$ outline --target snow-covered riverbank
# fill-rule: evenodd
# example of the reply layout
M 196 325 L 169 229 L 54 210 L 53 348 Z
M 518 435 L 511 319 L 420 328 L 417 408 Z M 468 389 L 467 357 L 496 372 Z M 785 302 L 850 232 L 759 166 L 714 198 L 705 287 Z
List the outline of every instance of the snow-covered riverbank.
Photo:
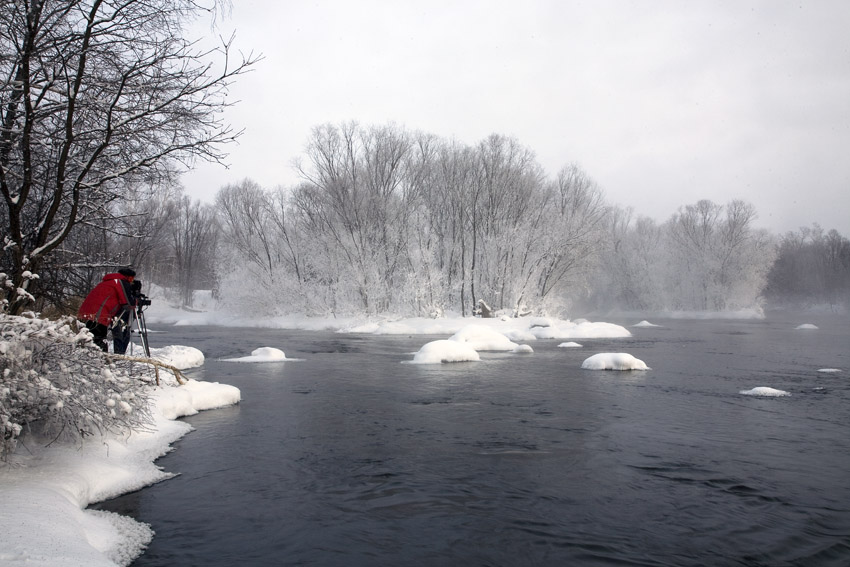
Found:
M 240 401 L 240 390 L 229 385 L 191 380 L 178 388 L 169 373 L 162 372 L 163 385 L 156 388 L 152 395 L 154 423 L 152 430 L 123 437 L 89 438 L 79 444 L 71 445 L 24 437 L 8 462 L 0 465 L 0 566 L 50 566 L 111 567 L 128 564 L 141 553 L 154 535 L 149 527 L 129 518 L 112 513 L 85 509 L 91 504 L 170 478 L 172 474 L 157 467 L 153 460 L 169 451 L 171 444 L 191 430 L 189 425 L 176 419 L 204 410 L 234 404 Z M 199 365 L 199 350 L 188 347 L 171 347 L 162 355 L 181 369 Z

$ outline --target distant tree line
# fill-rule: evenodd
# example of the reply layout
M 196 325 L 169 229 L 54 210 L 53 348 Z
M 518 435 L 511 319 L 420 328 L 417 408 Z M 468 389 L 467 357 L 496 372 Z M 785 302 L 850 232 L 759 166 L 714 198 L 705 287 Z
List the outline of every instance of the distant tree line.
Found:
M 609 238 L 601 254 L 601 264 L 590 299 L 594 307 L 603 309 L 606 302 L 615 308 L 639 311 L 724 311 L 760 307 L 768 273 L 776 255 L 774 239 L 768 232 L 753 226 L 757 213 L 752 205 L 737 199 L 721 206 L 706 199 L 695 204 L 683 206 L 665 223 L 659 224 L 645 216 L 634 220 L 631 211 L 614 209 L 609 217 Z
M 818 305 L 850 307 L 850 241 L 833 229 L 827 232 L 816 224 L 811 227 L 803 227 L 795 232 L 787 232 L 779 238 L 778 256 L 770 271 L 765 292 L 765 296 L 770 304 L 778 307 L 795 306 L 809 307 Z
M 303 181 L 293 187 L 265 189 L 249 179 L 220 188 L 213 204 L 190 200 L 170 179 L 124 183 L 120 197 L 104 204 L 110 223 L 78 223 L 60 248 L 49 255 L 33 283 L 41 310 L 52 304 L 72 311 L 74 297 L 84 296 L 106 271 L 121 265 L 134 265 L 142 278 L 168 289 L 170 302 L 191 308 L 195 289 L 211 289 L 223 306 L 248 316 L 290 313 L 330 315 L 395 313 L 433 317 L 445 312 L 472 315 L 479 301 L 510 314 L 609 311 L 712 311 L 777 306 L 850 303 L 850 243 L 834 230 L 825 233 L 817 226 L 778 237 L 755 227 L 756 210 L 739 199 L 722 205 L 705 200 L 683 206 L 665 222 L 658 222 L 607 203 L 600 188 L 578 165 L 566 165 L 553 178 L 547 177 L 530 150 L 511 138 L 493 135 L 472 146 L 391 125 L 369 127 L 348 123 L 315 127 L 297 168 Z

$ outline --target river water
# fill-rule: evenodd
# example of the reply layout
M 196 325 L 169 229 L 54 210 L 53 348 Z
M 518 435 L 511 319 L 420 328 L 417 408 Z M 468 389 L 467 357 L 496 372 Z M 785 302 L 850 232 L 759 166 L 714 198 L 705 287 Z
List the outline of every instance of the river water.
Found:
M 582 349 L 559 348 L 557 340 L 532 342 L 533 354 L 482 353 L 482 362 L 422 366 L 402 363 L 433 337 L 345 335 L 336 333 L 204 327 L 167 327 L 151 335 L 152 346 L 189 345 L 203 350 L 207 362 L 190 377 L 233 384 L 242 390 L 241 404 L 186 418 L 196 428 L 157 463 L 179 477 L 99 505 L 151 524 L 157 536 L 134 566 L 315 565 L 319 566 L 728 565 L 850 565 L 850 326 L 847 319 L 822 316 L 799 320 L 787 317 L 740 321 L 663 320 L 660 327 L 634 328 L 630 339 L 581 340 Z M 653 368 L 646 372 L 581 371 L 581 362 L 595 352 L 629 352 Z M 276 346 L 297 362 L 245 364 L 218 360 L 246 355 L 259 346 Z M 790 392 L 789 397 L 759 398 L 739 394 L 760 385 Z M 817 323 L 819 330 L 795 330 L 803 322 Z M 842 368 L 840 373 L 817 372 L 823 368 Z

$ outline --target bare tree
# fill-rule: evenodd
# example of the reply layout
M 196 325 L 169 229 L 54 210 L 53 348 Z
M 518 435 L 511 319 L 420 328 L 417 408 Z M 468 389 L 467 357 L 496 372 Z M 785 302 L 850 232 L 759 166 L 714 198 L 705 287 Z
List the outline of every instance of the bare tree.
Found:
M 302 304 L 321 303 L 316 293 L 309 293 L 302 287 L 308 276 L 312 279 L 317 277 L 311 258 L 311 249 L 315 244 L 313 235 L 304 235 L 303 219 L 290 202 L 290 192 L 281 187 L 269 192 L 247 178 L 240 183 L 224 186 L 216 195 L 216 207 L 222 230 L 221 245 L 218 256 L 218 275 L 229 304 L 238 304 L 243 311 L 268 312 L 269 307 L 257 303 L 256 289 L 274 289 L 275 305 L 296 302 Z
M 182 38 L 186 21 L 206 10 L 196 0 L 129 0 L 122 2 L 103 0 L 22 0 L 0 4 L 0 122 L 0 188 L 5 239 L 1 266 L 10 273 L 15 286 L 7 294 L 10 313 L 21 312 L 32 275 L 80 223 L 103 223 L 112 216 L 108 205 L 120 197 L 128 186 L 144 179 L 154 188 L 157 180 L 173 174 L 176 166 L 198 159 L 222 160 L 222 145 L 232 141 L 240 134 L 221 121 L 221 111 L 229 104 L 224 97 L 231 80 L 248 70 L 258 58 L 241 56 L 233 63 L 230 39 L 209 52 Z
M 105 272 L 112 271 L 118 266 L 134 266 L 147 281 L 159 276 L 163 285 L 174 270 L 170 251 L 165 250 L 169 236 L 167 228 L 174 220 L 175 197 L 182 190 L 179 186 L 155 188 L 144 187 L 128 187 L 123 197 L 112 202 L 108 208 L 111 217 L 108 222 L 97 222 L 93 219 L 76 225 L 59 247 L 44 258 L 40 268 L 35 308 L 40 311 L 52 306 L 63 312 L 76 311 L 75 299 L 84 296 L 99 281 Z M 157 191 L 157 199 L 148 198 L 152 191 Z
M 216 196 L 216 205 L 220 214 L 230 244 L 235 247 L 245 260 L 262 274 L 260 280 L 265 287 L 272 285 L 278 260 L 274 235 L 268 220 L 269 196 L 261 186 L 252 180 L 246 179 L 237 184 L 230 184 L 221 188 Z
M 543 257 L 546 260 L 540 270 L 539 287 L 538 291 L 540 298 L 546 298 L 553 290 L 567 283 L 578 284 L 578 274 L 586 271 L 590 264 L 601 252 L 606 219 L 609 212 L 603 193 L 598 184 L 575 164 L 563 167 L 559 172 L 554 187 L 555 196 L 552 200 L 555 205 L 548 219 L 556 236 Z
M 172 247 L 175 260 L 175 267 L 181 299 L 181 305 L 189 308 L 192 304 L 194 290 L 200 286 L 211 286 L 213 270 L 212 266 L 217 244 L 217 219 L 214 207 L 208 204 L 204 204 L 197 200 L 193 202 L 187 195 L 179 200 L 172 229 Z M 208 277 L 204 278 L 205 273 Z
M 304 281 L 305 276 L 304 272 L 308 264 L 300 220 L 297 215 L 293 214 L 290 203 L 291 193 L 279 186 L 269 197 L 266 202 L 269 220 L 274 229 L 278 244 L 282 249 L 281 255 L 287 268 L 294 276 L 299 287 Z

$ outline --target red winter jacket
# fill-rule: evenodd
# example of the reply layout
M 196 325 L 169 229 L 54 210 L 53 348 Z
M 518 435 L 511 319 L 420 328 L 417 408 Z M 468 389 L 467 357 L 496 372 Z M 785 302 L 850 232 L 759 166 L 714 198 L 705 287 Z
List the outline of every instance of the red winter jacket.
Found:
M 95 286 L 83 302 L 78 313 L 78 318 L 82 320 L 91 320 L 105 325 L 109 325 L 122 306 L 129 305 L 129 294 L 124 287 L 131 283 L 128 277 L 118 273 L 111 273 L 104 276 L 102 282 Z

